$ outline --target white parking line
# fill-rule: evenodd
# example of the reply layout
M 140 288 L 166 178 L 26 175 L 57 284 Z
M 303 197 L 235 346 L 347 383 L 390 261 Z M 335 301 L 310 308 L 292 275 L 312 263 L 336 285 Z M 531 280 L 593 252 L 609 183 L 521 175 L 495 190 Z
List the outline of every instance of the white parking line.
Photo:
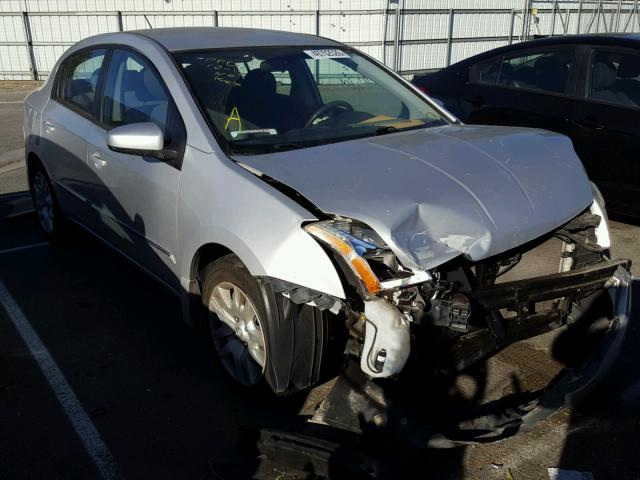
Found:
M 16 247 L 0 250 L 0 255 L 19 251 L 29 249 L 41 247 L 50 245 L 50 243 L 48 242 L 42 242 L 40 243 L 34 244 Z
M 104 480 L 113 480 L 121 478 L 115 461 L 107 446 L 101 438 L 97 429 L 92 422 L 65 378 L 62 372 L 20 308 L 11 295 L 2 281 L 0 279 L 0 302 L 37 363 L 88 453 Z
M 0 104 L 17 104 L 24 103 L 24 100 L 21 100 L 17 101 L 0 101 Z

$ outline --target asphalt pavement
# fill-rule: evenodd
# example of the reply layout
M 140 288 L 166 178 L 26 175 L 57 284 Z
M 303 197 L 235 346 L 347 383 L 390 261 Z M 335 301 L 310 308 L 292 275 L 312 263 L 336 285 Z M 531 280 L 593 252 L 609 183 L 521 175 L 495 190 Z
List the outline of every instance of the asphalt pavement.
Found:
M 0 222 L 0 280 L 49 353 L 116 462 L 118 473 L 127 478 L 164 478 L 203 479 L 286 478 L 287 465 L 277 465 L 260 458 L 246 458 L 236 443 L 248 428 L 297 428 L 326 392 L 326 387 L 291 397 L 276 397 L 264 391 L 253 392 L 236 387 L 226 378 L 204 334 L 183 324 L 177 299 L 124 260 L 79 230 L 68 245 L 56 246 L 45 243 L 32 213 Z M 594 472 L 595 479 L 640 478 L 640 461 L 636 454 L 640 416 L 640 377 L 636 366 L 640 336 L 634 323 L 623 354 L 605 382 L 586 401 L 539 424 L 533 431 L 491 444 L 427 453 L 414 465 L 425 478 L 504 479 L 507 467 L 515 479 L 546 479 L 549 466 Z M 4 307 L 0 312 L 0 473 L 0 478 L 100 478 L 99 472 L 61 403 L 39 368 L 35 356 L 19 336 Z M 503 371 L 508 355 L 490 364 L 491 377 Z M 428 385 L 415 394 L 428 395 Z
M 26 189 L 24 165 L 15 164 L 0 171 L 0 417 L 0 479 L 38 478 L 59 479 L 123 478 L 188 479 L 299 479 L 307 477 L 283 464 L 248 455 L 237 443 L 249 429 L 269 427 L 297 429 L 323 398 L 331 383 L 293 397 L 276 397 L 268 392 L 241 389 L 228 380 L 202 331 L 188 327 L 181 321 L 179 300 L 126 261 L 83 232 L 76 231 L 69 243 L 54 247 L 42 237 L 25 195 L 14 193 Z M 592 473 L 595 479 L 640 479 L 640 458 L 636 453 L 640 438 L 640 375 L 636 365 L 640 354 L 639 311 L 635 307 L 623 352 L 604 382 L 579 405 L 555 414 L 530 431 L 498 442 L 461 448 L 426 452 L 409 464 L 410 478 L 487 479 L 541 480 L 549 478 L 547 469 L 554 467 Z M 511 389 L 515 373 L 542 376 L 548 365 L 537 361 L 537 347 L 525 343 L 503 353 L 485 366 L 494 393 Z M 613 222 L 614 254 L 635 259 L 635 273 L 640 265 L 639 227 Z M 0 104 L 0 154 L 20 149 L 19 115 Z M 416 385 L 416 395 L 429 395 L 429 385 Z M 29 339 L 18 327 L 32 329 Z M 6 204 L 16 204 L 19 208 L 2 210 Z M 640 295 L 640 285 L 635 284 L 634 295 Z

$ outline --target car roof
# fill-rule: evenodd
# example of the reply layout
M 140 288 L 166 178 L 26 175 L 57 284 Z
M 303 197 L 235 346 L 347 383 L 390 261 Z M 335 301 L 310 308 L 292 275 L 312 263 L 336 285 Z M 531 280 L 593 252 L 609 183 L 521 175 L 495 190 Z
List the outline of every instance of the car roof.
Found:
M 640 33 L 595 33 L 597 34 L 564 35 L 548 37 L 544 37 L 517 44 L 517 45 L 538 44 L 564 44 L 568 43 L 579 44 L 599 44 L 604 43 L 608 44 L 621 43 L 636 43 L 640 42 Z
M 338 42 L 313 35 L 263 29 L 226 27 L 187 27 L 185 28 L 166 28 L 139 30 L 130 32 L 148 37 L 163 45 L 168 51 L 199 50 L 204 49 L 267 46 L 342 46 Z
M 640 48 L 640 33 L 604 33 L 599 34 L 564 35 L 558 36 L 539 38 L 497 48 L 481 53 L 458 62 L 457 65 L 463 65 L 476 62 L 480 59 L 491 57 L 495 55 L 518 51 L 518 50 L 538 47 L 560 45 L 570 45 L 584 44 L 620 46 L 624 46 Z

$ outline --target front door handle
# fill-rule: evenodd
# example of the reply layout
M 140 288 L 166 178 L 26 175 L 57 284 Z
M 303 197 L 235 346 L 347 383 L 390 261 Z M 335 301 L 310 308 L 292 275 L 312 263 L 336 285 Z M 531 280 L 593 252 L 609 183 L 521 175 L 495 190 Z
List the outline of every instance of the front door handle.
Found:
M 573 123 L 578 126 L 583 128 L 587 128 L 593 130 L 603 130 L 605 127 L 598 122 L 594 117 L 589 117 L 579 120 L 572 120 Z
M 107 165 L 107 161 L 103 159 L 102 155 L 98 152 L 96 152 L 91 155 L 91 157 L 95 167 L 99 169 L 103 168 Z
M 53 123 L 51 121 L 47 120 L 44 122 L 45 132 L 49 133 L 53 133 L 55 131 L 55 127 Z

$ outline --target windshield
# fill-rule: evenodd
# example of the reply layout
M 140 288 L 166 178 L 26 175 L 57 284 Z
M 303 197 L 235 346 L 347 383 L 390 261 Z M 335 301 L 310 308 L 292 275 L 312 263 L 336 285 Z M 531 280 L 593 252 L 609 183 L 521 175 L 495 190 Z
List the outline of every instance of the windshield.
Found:
M 300 148 L 411 129 L 442 125 L 447 122 L 427 101 L 377 65 L 351 49 L 328 47 L 294 47 L 286 46 L 211 50 L 177 53 L 175 56 L 218 137 L 232 154 L 256 154 Z

